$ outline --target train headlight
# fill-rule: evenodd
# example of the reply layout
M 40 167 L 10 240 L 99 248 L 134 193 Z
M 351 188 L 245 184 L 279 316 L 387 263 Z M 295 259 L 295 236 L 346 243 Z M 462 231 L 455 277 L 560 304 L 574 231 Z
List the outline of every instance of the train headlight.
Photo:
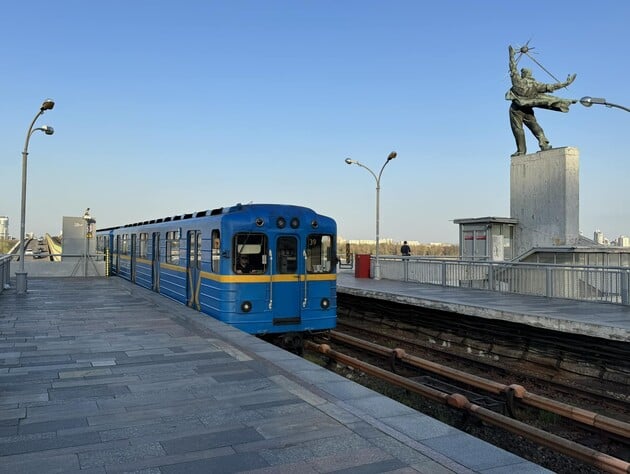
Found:
M 278 217 L 276 221 L 276 224 L 278 228 L 283 229 L 286 225 L 286 219 L 283 217 Z
M 248 301 L 244 301 L 241 305 L 241 308 L 242 312 L 247 313 L 251 311 L 252 307 L 252 303 Z
M 295 229 L 299 227 L 300 225 L 300 220 L 296 217 L 295 217 L 291 219 L 290 224 L 291 228 Z
M 314 219 L 314 220 L 311 221 L 311 227 L 315 229 L 317 228 L 319 224 L 318 225 L 318 221 Z
M 321 308 L 325 310 L 329 308 L 330 306 L 330 302 L 328 298 L 322 298 L 320 302 L 320 304 Z
M 264 225 L 264 219 L 260 218 L 257 218 L 255 222 L 256 224 L 256 226 L 260 227 Z

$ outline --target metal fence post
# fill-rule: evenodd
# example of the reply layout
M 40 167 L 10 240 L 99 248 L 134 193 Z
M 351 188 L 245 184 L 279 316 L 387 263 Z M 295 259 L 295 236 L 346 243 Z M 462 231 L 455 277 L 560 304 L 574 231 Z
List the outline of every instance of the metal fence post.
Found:
M 551 268 L 547 266 L 546 271 L 546 296 L 549 297 L 553 297 L 553 272 Z
M 409 281 L 409 262 L 408 258 L 403 257 L 403 269 L 404 281 Z
M 10 287 L 10 268 L 12 257 L 3 257 L 5 258 L 0 257 L 0 292 Z
M 490 290 L 494 290 L 494 265 L 489 263 L 488 268 L 488 289 Z
M 447 271 L 446 262 L 444 261 L 441 262 L 442 280 L 442 286 L 447 286 Z
M 630 271 L 621 271 L 621 303 L 624 305 L 630 305 Z

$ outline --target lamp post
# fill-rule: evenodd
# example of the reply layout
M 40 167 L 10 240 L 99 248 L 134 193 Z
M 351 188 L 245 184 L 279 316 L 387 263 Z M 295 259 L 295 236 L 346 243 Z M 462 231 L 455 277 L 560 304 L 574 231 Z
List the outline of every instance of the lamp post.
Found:
M 48 135 L 54 134 L 54 129 L 49 126 L 45 126 L 33 129 L 34 125 L 37 120 L 45 111 L 54 109 L 55 102 L 50 99 L 46 99 L 42 104 L 39 111 L 31 123 L 27 132 L 24 148 L 22 154 L 22 179 L 21 202 L 20 235 L 20 248 L 19 259 L 20 261 L 19 270 L 16 274 L 16 291 L 18 295 L 24 295 L 27 291 L 27 273 L 24 266 L 25 252 L 25 225 L 26 203 L 27 158 L 28 154 L 28 147 L 31 135 L 36 131 L 41 131 Z
M 376 181 L 376 247 L 375 252 L 374 277 L 375 281 L 380 279 L 379 245 L 379 234 L 380 212 L 380 182 L 381 176 L 386 165 L 398 155 L 393 150 L 388 156 L 385 162 L 381 168 L 378 176 L 369 168 L 358 161 L 347 158 L 344 161 L 349 165 L 355 164 L 369 171 Z
M 579 102 L 586 107 L 590 107 L 594 104 L 604 105 L 609 108 L 614 107 L 619 108 L 628 112 L 630 112 L 630 108 L 625 107 L 620 105 L 607 102 L 605 98 L 595 98 L 587 96 L 581 98 Z

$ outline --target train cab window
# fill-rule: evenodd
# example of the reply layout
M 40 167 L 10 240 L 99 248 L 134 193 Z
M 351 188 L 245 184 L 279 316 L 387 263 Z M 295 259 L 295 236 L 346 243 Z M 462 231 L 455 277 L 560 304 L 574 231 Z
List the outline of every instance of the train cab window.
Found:
M 137 256 L 140 258 L 147 258 L 148 252 L 147 248 L 148 234 L 146 233 L 140 233 L 139 236 L 139 243 L 137 251 Z
M 266 235 L 257 233 L 239 233 L 234 236 L 233 260 L 232 264 L 234 273 L 241 274 L 262 274 L 266 272 L 267 266 L 267 239 Z
M 306 256 L 306 269 L 308 273 L 329 273 L 335 270 L 335 264 L 333 260 L 335 254 L 333 251 L 333 236 L 324 234 L 310 234 L 307 239 Z
M 166 263 L 175 264 L 179 264 L 180 231 L 170 231 L 166 233 L 166 252 L 165 259 Z
M 279 274 L 292 274 L 297 273 L 297 263 L 298 243 L 297 238 L 290 236 L 283 236 L 278 238 L 277 244 L 276 259 L 277 265 L 276 272 Z
M 212 260 L 211 266 L 212 272 L 216 273 L 220 273 L 220 231 L 216 229 L 213 229 L 211 234 L 212 248 L 211 256 Z

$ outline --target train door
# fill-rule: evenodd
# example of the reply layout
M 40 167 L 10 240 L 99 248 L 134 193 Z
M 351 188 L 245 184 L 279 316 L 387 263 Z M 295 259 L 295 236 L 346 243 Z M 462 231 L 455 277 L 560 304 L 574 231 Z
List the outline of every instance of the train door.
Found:
M 303 276 L 304 271 L 300 271 L 301 263 L 298 238 L 295 236 L 285 236 L 278 237 L 276 244 L 276 253 L 275 258 L 276 262 L 274 274 L 273 295 L 274 324 L 297 324 L 301 321 L 302 295 Z
M 113 259 L 113 273 L 117 275 L 120 271 L 120 251 L 121 239 L 120 235 L 116 235 L 115 238 L 114 242 Z
M 201 281 L 200 277 L 201 265 L 202 235 L 200 230 L 192 230 L 187 232 L 187 305 L 200 310 L 199 296 Z
M 160 274 L 159 270 L 160 244 L 160 233 L 155 231 L 152 235 L 152 290 L 159 293 L 160 289 Z
M 137 246 L 137 235 L 135 234 L 131 234 L 130 265 L 130 280 L 135 283 L 136 279 L 136 268 Z

